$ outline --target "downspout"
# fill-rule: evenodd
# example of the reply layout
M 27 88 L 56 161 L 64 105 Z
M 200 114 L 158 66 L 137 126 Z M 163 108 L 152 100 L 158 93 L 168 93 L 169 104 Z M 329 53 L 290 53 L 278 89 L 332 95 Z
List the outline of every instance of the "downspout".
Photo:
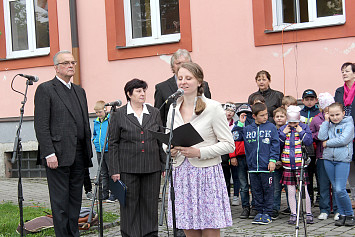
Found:
M 75 75 L 74 75 L 73 79 L 73 83 L 79 85 L 81 84 L 80 75 L 80 62 L 79 45 L 78 32 L 77 15 L 77 11 L 76 0 L 69 0 L 70 16 L 71 33 L 72 45 L 72 53 L 74 57 L 77 62 Z

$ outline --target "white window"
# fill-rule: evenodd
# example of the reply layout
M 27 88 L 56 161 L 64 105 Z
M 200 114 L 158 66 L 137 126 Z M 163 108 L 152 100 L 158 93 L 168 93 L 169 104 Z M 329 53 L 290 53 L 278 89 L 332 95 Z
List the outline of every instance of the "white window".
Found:
M 327 26 L 345 24 L 345 0 L 272 0 L 273 16 L 273 30 L 275 31 L 301 29 L 307 28 L 322 27 Z
M 179 0 L 124 0 L 125 27 L 126 41 L 126 46 L 138 46 L 178 42 L 180 39 L 180 28 L 179 5 Z
M 4 6 L 5 33 L 6 37 L 6 58 L 19 58 L 43 55 L 48 55 L 50 51 L 49 37 L 48 8 L 47 0 L 3 0 Z

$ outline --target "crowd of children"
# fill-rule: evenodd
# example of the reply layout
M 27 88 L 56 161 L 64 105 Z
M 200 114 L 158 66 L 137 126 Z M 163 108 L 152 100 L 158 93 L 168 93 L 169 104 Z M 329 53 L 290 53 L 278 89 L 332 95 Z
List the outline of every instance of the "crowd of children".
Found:
M 269 120 L 264 98 L 260 95 L 253 95 L 250 99 L 250 104 L 242 104 L 238 108 L 230 101 L 224 106 L 236 145 L 236 150 L 224 158 L 224 164 L 229 166 L 225 169 L 227 185 L 231 177 L 228 173 L 232 170 L 234 189 L 234 196 L 240 195 L 243 210 L 239 218 L 253 218 L 253 224 L 268 224 L 279 217 L 280 210 L 282 189 L 284 188 L 286 192 L 288 210 L 283 211 L 290 214 L 288 223 L 294 225 L 296 221 L 297 206 L 296 193 L 299 187 L 302 158 L 304 162 L 304 168 L 303 183 L 306 200 L 305 216 L 307 224 L 314 224 L 311 206 L 316 203 L 320 210 L 319 220 L 326 220 L 333 210 L 335 225 L 340 226 L 355 226 L 354 215 L 350 199 L 346 189 L 346 184 L 349 174 L 353 151 L 354 123 L 351 116 L 347 116 L 344 107 L 341 103 L 335 103 L 333 97 L 328 93 L 321 93 L 318 98 L 315 90 L 309 89 L 304 91 L 302 98 L 303 108 L 297 107 L 297 100 L 291 96 L 284 96 L 282 100 L 282 106 L 273 111 L 273 123 Z M 316 176 L 318 194 L 314 203 L 313 180 Z M 249 184 L 252 194 L 251 207 L 249 201 Z M 232 127 L 234 113 L 239 117 Z

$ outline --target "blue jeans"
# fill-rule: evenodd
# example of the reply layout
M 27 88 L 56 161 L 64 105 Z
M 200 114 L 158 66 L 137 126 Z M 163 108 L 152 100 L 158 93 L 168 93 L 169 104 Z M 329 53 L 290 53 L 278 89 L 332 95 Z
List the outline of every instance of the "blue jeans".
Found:
M 282 179 L 283 169 L 281 168 L 277 169 L 275 169 L 274 174 L 273 183 L 274 181 L 274 197 L 273 206 L 273 210 L 277 210 L 278 211 L 280 210 L 281 200 L 281 194 L 283 186 L 284 185 L 280 183 L 281 177 Z
M 238 177 L 240 185 L 240 195 L 242 203 L 242 207 L 249 207 L 250 205 L 249 198 L 249 192 L 248 173 L 248 169 L 245 156 L 239 156 L 238 158 L 237 156 L 238 166 L 236 166 L 238 174 Z
M 274 189 L 273 178 L 273 173 L 267 172 L 261 172 L 257 173 L 249 173 L 251 186 L 254 199 L 255 199 L 255 208 L 258 212 L 259 213 L 264 214 L 268 214 L 271 216 L 273 212 Z
M 319 193 L 320 197 L 319 202 L 320 213 L 325 213 L 329 215 L 331 211 L 330 192 L 330 187 L 331 183 L 324 166 L 324 159 L 318 159 L 316 164 L 319 186 Z M 337 211 L 337 207 L 334 192 L 333 193 L 333 210 L 335 214 Z
M 350 163 L 345 162 L 341 162 L 326 160 L 324 160 L 324 166 L 330 180 L 332 184 L 338 209 L 339 214 L 342 215 L 351 216 L 354 214 L 349 196 L 346 189 L 346 185 L 349 174 L 350 168 Z

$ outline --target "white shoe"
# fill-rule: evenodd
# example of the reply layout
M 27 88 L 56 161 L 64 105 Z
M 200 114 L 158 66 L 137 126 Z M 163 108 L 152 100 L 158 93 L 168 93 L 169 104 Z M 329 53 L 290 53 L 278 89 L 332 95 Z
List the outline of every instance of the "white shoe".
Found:
M 328 214 L 326 213 L 321 213 L 318 217 L 319 220 L 326 220 L 328 218 Z
M 232 206 L 238 206 L 239 204 L 239 197 L 235 196 L 234 195 L 232 202 Z
M 337 213 L 334 215 L 334 220 L 339 220 L 339 215 L 341 214 Z

